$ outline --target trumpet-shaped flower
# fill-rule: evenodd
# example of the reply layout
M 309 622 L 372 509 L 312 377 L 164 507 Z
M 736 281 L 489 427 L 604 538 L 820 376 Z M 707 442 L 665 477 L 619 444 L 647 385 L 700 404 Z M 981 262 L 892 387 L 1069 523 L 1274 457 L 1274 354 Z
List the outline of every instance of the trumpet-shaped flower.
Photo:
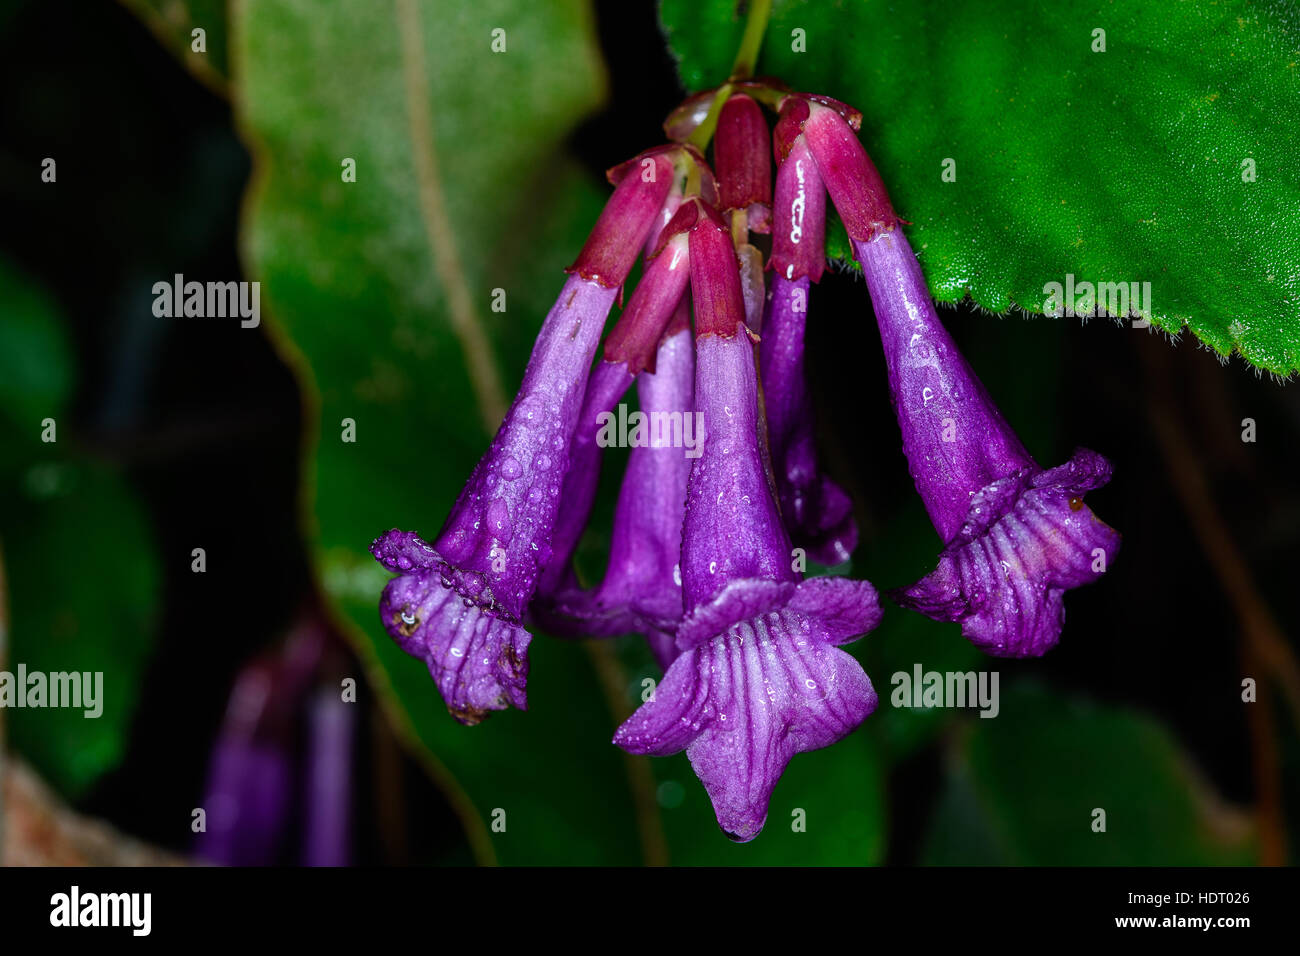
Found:
M 939 620 L 960 622 L 965 637 L 990 654 L 1016 657 L 1041 655 L 1057 643 L 1064 620 L 1063 592 L 1099 578 L 1119 549 L 1120 536 L 1087 508 L 1082 495 L 1108 482 L 1112 468 L 1101 455 L 1080 448 L 1066 464 L 1045 470 L 1026 451 L 936 315 L 921 269 L 901 230 L 879 176 L 848 124 L 833 110 L 814 104 L 802 129 L 863 267 L 878 321 L 905 452 L 916 487 L 945 546 L 935 570 L 914 585 L 890 593 L 900 603 Z

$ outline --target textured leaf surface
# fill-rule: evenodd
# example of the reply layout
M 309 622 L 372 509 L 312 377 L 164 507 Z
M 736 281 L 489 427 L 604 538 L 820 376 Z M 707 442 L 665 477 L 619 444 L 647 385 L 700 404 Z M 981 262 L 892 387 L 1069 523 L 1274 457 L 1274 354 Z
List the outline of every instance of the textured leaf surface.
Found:
M 862 139 L 880 169 L 938 300 L 955 301 L 967 295 L 989 310 L 1043 310 L 1050 282 L 1149 283 L 1152 323 L 1174 333 L 1186 326 L 1221 355 L 1237 350 L 1254 365 L 1286 374 L 1300 367 L 1300 182 L 1294 173 L 1300 133 L 1291 118 L 1300 115 L 1300 15 L 1290 1 L 1257 2 L 1105 4 L 1082 1 L 989 3 L 776 0 L 758 70 L 800 88 L 849 101 L 864 112 Z M 660 13 L 685 86 L 692 90 L 716 85 L 726 78 L 744 24 L 733 0 L 663 0 Z M 844 259 L 849 251 L 832 230 L 829 253 Z M 955 182 L 941 180 L 946 159 L 955 161 Z M 803 30 L 807 52 L 794 52 L 796 30 Z M 1097 30 L 1105 30 L 1105 52 L 1093 52 Z

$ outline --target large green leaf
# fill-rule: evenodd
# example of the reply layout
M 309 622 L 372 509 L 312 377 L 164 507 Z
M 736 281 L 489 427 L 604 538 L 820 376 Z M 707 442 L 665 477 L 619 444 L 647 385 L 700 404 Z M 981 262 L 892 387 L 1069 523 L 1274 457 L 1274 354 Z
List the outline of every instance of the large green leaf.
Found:
M 121 759 L 154 634 L 154 614 L 159 587 L 159 571 L 145 517 L 122 479 L 112 470 L 76 454 L 67 410 L 74 374 L 71 352 L 53 304 L 0 262 L 0 477 L 0 537 L 9 589 L 10 644 L 4 669 L 16 674 L 21 664 L 29 675 L 62 672 L 100 673 L 100 716 L 88 717 L 86 708 L 18 708 L 5 710 L 12 745 L 68 796 L 76 797 Z M 41 441 L 48 419 L 53 419 L 53 442 Z
M 1177 0 L 1116 4 L 1071 0 L 999 3 L 777 0 L 757 69 L 795 87 L 844 99 L 864 112 L 862 136 L 903 216 L 936 298 L 951 302 L 969 295 L 985 309 L 1042 311 L 1050 282 L 1151 282 L 1151 320 L 1172 333 L 1186 326 L 1221 355 L 1235 350 L 1259 367 L 1284 375 L 1300 367 L 1300 187 L 1293 171 L 1300 144 L 1300 22 L 1288 1 L 1196 3 Z M 684 82 L 692 91 L 724 81 L 744 27 L 735 0 L 662 0 L 661 15 Z M 947 158 L 956 161 L 954 183 L 940 178 Z M 1095 30 L 1105 30 L 1105 52 L 1093 52 Z M 807 52 L 795 52 L 794 30 L 803 30 Z M 830 253 L 845 256 L 842 241 Z
M 1253 836 L 1246 816 L 1220 802 L 1190 766 L 1171 734 L 1153 720 L 1124 710 L 1076 702 L 1046 690 L 1023 686 L 1003 690 L 997 718 L 972 720 L 955 753 L 948 786 L 942 798 L 925 854 L 925 862 L 945 864 L 1090 865 L 1239 865 L 1252 862 Z M 1099 829 L 1097 810 L 1104 811 L 1104 831 Z
M 300 0 L 261 0 L 234 8 L 232 39 L 237 112 L 255 154 L 257 179 L 248 204 L 244 254 L 306 383 L 318 392 L 318 431 L 311 436 L 307 469 L 314 491 L 309 524 L 322 581 L 370 664 L 395 718 L 421 744 L 463 818 L 479 858 L 511 863 L 631 863 L 641 858 L 623 756 L 609 743 L 615 724 L 584 648 L 540 639 L 532 644 L 529 712 L 504 712 L 471 729 L 450 719 L 423 664 L 401 653 L 380 626 L 376 605 L 386 577 L 366 551 L 374 535 L 396 526 L 434 536 L 521 375 L 531 342 L 607 192 L 565 157 L 562 144 L 579 118 L 600 103 L 605 83 L 586 3 L 343 2 L 326 5 Z M 505 289 L 506 312 L 492 312 L 493 289 Z M 356 422 L 356 443 L 341 440 L 344 418 Z M 494 29 L 504 30 L 506 53 L 491 51 Z M 356 160 L 356 182 L 343 181 L 343 160 Z M 497 809 L 505 811 L 505 833 L 490 829 Z

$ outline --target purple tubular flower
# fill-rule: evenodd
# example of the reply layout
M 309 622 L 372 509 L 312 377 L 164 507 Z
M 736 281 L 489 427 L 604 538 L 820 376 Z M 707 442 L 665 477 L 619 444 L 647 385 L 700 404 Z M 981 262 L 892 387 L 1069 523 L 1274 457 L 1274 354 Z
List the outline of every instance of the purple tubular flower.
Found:
M 565 476 L 562 496 L 565 506 L 558 516 L 552 540 L 552 557 L 539 579 L 538 593 L 545 597 L 578 585 L 569 563 L 590 515 L 599 478 L 601 447 L 598 441 L 602 423 L 629 388 L 638 372 L 646 368 L 654 370 L 656 347 L 683 296 L 689 277 L 689 260 L 686 236 L 676 232 L 682 219 L 691 219 L 691 204 L 683 215 L 676 215 L 647 243 L 648 266 L 625 310 L 605 341 L 603 361 L 598 362 L 589 380 L 572 445 L 569 469 Z M 666 206 L 677 206 L 679 201 L 670 196 Z
M 676 656 L 674 633 L 682 615 L 683 603 L 679 563 L 687 484 L 691 468 L 691 452 L 651 430 L 646 443 L 633 446 L 617 500 L 607 571 L 600 585 L 591 591 L 570 590 L 560 595 L 552 605 L 534 612 L 545 626 L 560 633 L 603 637 L 634 633 L 644 634 L 659 664 L 666 670 Z M 694 349 L 689 327 L 689 310 L 684 299 L 657 350 L 654 373 L 642 371 L 637 379 L 641 410 L 649 416 L 659 413 L 680 417 L 684 438 L 690 428 L 695 443 L 703 439 L 694 426 Z
M 565 504 L 557 516 L 551 543 L 551 558 L 543 569 L 538 582 L 537 595 L 544 596 L 578 585 L 570 560 L 587 524 L 599 481 L 601 449 L 597 443 L 601 418 L 620 401 L 635 378 L 624 363 L 600 361 L 593 370 L 587 384 L 570 451 L 570 462 L 564 478 L 561 499 Z
M 749 95 L 737 94 L 727 100 L 720 113 L 714 145 L 720 204 L 722 211 L 740 210 L 745 212 L 747 228 L 758 233 L 770 232 L 771 192 L 771 166 L 768 149 L 769 131 L 761 107 Z
M 777 126 L 777 152 L 786 154 L 778 169 L 771 264 L 774 272 L 764 320 L 760 358 L 770 451 L 783 518 L 795 544 L 804 548 L 813 560 L 829 566 L 849 559 L 858 539 L 850 498 L 819 467 L 814 439 L 814 422 L 804 374 L 804 334 L 811 282 L 819 280 L 824 267 L 825 189 L 806 143 L 800 134 L 787 144 L 780 143 L 787 112 Z
M 708 429 L 703 454 L 691 467 L 680 556 L 685 615 L 675 637 L 679 652 L 652 697 L 616 731 L 615 744 L 632 753 L 666 755 L 685 750 L 713 803 L 720 828 L 738 842 L 753 839 L 763 827 L 772 790 L 792 755 L 832 744 L 850 732 L 876 707 L 876 695 L 860 664 L 835 647 L 874 627 L 880 616 L 879 598 L 869 582 L 825 577 L 802 582 L 790 561 L 790 547 L 761 458 L 754 349 L 745 330 L 743 301 L 735 255 L 725 225 L 713 218 L 700 223 L 690 236 L 692 290 L 696 305 L 696 402 Z
M 571 446 L 589 372 L 605 319 L 668 193 L 673 178 L 671 160 L 661 155 L 650 158 L 656 175 L 623 177 L 588 239 L 557 302 L 544 321 L 518 393 L 487 453 L 479 462 L 432 546 L 411 532 L 391 531 L 374 540 L 370 550 L 378 561 L 399 576 L 388 582 L 380 602 L 381 621 L 402 650 L 424 660 L 452 716 L 464 724 L 476 724 L 492 710 L 526 706 L 527 650 L 532 635 L 521 625 L 522 614 L 533 596 L 540 573 L 552 556 L 551 539 L 560 503 L 560 487 L 569 464 Z
M 1056 644 L 1064 621 L 1063 591 L 1097 579 L 1118 550 L 1121 538 L 1083 503 L 1083 494 L 1108 482 L 1112 470 L 1101 455 L 1080 448 L 1067 464 L 1044 471 L 1027 452 L 937 318 L 922 272 L 866 154 L 854 135 L 833 111 L 815 107 L 803 130 L 855 247 L 869 287 L 887 360 L 892 394 L 911 474 L 945 548 L 934 571 L 918 583 L 890 594 L 900 603 L 941 621 L 960 621 L 964 635 L 988 654 L 1013 657 L 1039 656 Z

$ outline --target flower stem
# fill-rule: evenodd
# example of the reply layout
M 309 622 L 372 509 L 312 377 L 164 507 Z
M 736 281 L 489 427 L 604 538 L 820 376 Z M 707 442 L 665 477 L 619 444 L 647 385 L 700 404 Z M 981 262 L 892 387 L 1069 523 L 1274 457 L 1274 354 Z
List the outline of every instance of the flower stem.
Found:
M 686 141 L 697 148 L 702 152 L 706 150 L 715 132 L 722 109 L 733 90 L 732 85 L 728 82 L 718 88 L 705 118 Z
M 745 31 L 732 68 L 730 79 L 735 80 L 749 79 L 753 74 L 770 15 L 772 5 L 771 0 L 751 0 Z
M 752 78 L 771 12 L 772 0 L 751 0 L 744 33 L 728 81 L 717 90 L 706 117 L 686 141 L 702 151 L 706 150 L 715 131 L 722 108 L 732 93 L 732 82 Z

